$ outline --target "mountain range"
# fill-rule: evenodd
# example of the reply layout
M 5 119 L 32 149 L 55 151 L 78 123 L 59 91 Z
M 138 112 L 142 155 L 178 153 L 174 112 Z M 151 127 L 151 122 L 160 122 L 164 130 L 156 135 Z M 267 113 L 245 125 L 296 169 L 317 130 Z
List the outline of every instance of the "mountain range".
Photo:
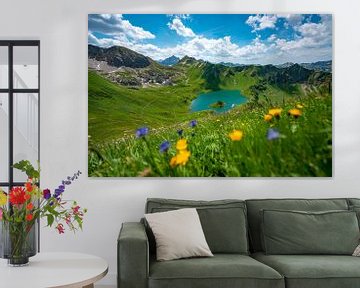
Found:
M 311 63 L 299 63 L 298 65 L 310 70 L 321 71 L 332 73 L 332 61 L 330 60 L 327 61 L 319 61 Z M 276 67 L 281 68 L 286 68 L 292 66 L 297 63 L 289 62 L 287 62 L 282 64 L 276 65 Z
M 282 64 L 274 65 L 278 68 L 285 68 L 295 65 L 293 64 L 297 64 L 307 69 L 311 70 L 328 72 L 332 73 L 332 63 L 331 59 L 326 61 L 319 61 L 311 63 L 299 63 L 287 62 Z M 158 61 L 157 62 L 165 66 L 172 66 L 177 64 L 177 63 L 182 59 L 173 55 L 169 57 Z M 248 66 L 244 64 L 243 64 L 228 62 L 220 62 L 216 64 L 218 64 L 229 67 Z
M 173 55 L 165 59 L 159 60 L 158 62 L 163 65 L 168 66 L 172 66 L 178 63 L 180 59 L 180 58 Z
M 107 65 L 118 68 L 120 67 L 143 68 L 148 66 L 154 61 L 150 58 L 143 55 L 127 48 L 120 46 L 113 46 L 109 48 L 104 48 L 93 45 L 88 45 L 88 58 L 101 62 L 106 62 Z
M 239 77 L 258 84 L 254 84 L 254 90 L 260 82 L 268 86 L 271 85 L 284 88 L 289 90 L 289 85 L 301 84 L 323 86 L 330 90 L 331 84 L 331 61 L 323 61 L 312 63 L 287 63 L 280 65 L 231 65 L 227 63 L 216 64 L 186 56 L 180 59 L 174 55 L 161 61 L 161 64 L 148 57 L 127 48 L 119 46 L 115 46 L 108 48 L 101 48 L 90 44 L 88 53 L 89 63 L 89 69 L 96 70 L 112 82 L 122 85 L 130 87 L 172 86 L 177 84 L 185 79 L 195 78 L 202 83 L 203 89 L 217 90 L 221 89 L 221 85 L 230 81 L 236 81 Z

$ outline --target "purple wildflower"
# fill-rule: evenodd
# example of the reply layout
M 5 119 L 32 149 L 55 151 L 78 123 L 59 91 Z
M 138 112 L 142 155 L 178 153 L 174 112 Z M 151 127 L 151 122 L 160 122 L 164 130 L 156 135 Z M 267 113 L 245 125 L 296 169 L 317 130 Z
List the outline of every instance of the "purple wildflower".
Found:
M 51 193 L 49 189 L 44 189 L 43 191 L 43 195 L 44 199 L 48 200 L 51 196 Z
M 189 125 L 192 129 L 193 128 L 197 126 L 197 120 L 192 120 L 193 121 L 190 121 Z
M 277 129 L 269 128 L 267 132 L 267 140 L 271 141 L 274 140 L 278 139 L 280 136 L 280 134 L 278 130 Z
M 137 138 L 141 138 L 146 136 L 148 134 L 149 130 L 147 127 L 142 127 L 136 130 L 136 136 Z
M 162 153 L 167 152 L 170 147 L 170 145 L 171 145 L 169 141 L 164 141 L 160 144 L 159 149 L 159 151 Z
M 57 188 L 56 190 L 55 188 L 54 197 L 54 198 L 58 198 L 57 199 L 61 196 L 60 195 L 66 190 L 62 189 Z
M 72 177 L 70 176 L 67 177 L 66 180 L 62 180 L 61 184 L 59 185 L 57 189 L 55 189 L 53 197 L 59 200 L 60 199 L 60 195 L 65 191 L 67 185 L 70 185 L 74 180 L 78 179 L 78 178 L 82 173 L 79 169 Z M 45 199 L 45 196 L 44 197 Z

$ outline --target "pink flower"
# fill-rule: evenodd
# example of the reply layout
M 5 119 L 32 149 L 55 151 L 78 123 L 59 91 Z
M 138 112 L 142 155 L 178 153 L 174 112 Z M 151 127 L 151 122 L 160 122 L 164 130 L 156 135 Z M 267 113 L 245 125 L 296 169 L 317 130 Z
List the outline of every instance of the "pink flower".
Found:
M 65 230 L 63 226 L 64 225 L 60 223 L 56 226 L 56 230 L 57 229 L 59 234 L 63 234 Z
M 3 212 L 1 207 L 0 209 L 0 220 L 2 220 L 3 216 Z
M 65 221 L 68 226 L 71 222 L 71 215 L 69 214 L 67 214 L 65 218 Z
M 80 206 L 74 206 L 76 207 L 72 207 L 73 213 L 74 215 L 79 214 L 79 212 Z

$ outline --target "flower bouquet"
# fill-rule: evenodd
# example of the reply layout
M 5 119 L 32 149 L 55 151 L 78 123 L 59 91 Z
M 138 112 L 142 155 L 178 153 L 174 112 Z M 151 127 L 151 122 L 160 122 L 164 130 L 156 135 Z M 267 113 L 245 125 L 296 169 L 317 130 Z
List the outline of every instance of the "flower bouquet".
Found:
M 33 167 L 29 161 L 22 160 L 12 166 L 26 173 L 28 178 L 23 187 L 12 187 L 7 195 L 0 187 L 0 224 L 1 228 L 0 249 L 0 257 L 8 260 L 9 265 L 17 266 L 26 265 L 30 257 L 35 255 L 37 250 L 36 243 L 36 224 L 39 218 L 45 218 L 47 222 L 47 226 L 55 228 L 59 234 L 65 233 L 65 226 L 71 231 L 82 229 L 83 219 L 86 209 L 82 209 L 75 201 L 69 202 L 63 199 L 63 193 L 68 185 L 69 185 L 80 176 L 81 172 L 76 172 L 72 177 L 68 177 L 52 192 L 48 189 L 42 190 L 38 185 L 40 174 L 40 170 Z

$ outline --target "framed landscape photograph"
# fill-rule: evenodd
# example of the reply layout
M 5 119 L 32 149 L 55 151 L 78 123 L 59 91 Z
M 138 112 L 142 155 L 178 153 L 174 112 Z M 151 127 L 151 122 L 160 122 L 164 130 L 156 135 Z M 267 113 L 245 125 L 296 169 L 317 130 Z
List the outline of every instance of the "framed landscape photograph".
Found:
M 88 177 L 332 177 L 332 14 L 108 14 L 89 14 L 88 22 Z

